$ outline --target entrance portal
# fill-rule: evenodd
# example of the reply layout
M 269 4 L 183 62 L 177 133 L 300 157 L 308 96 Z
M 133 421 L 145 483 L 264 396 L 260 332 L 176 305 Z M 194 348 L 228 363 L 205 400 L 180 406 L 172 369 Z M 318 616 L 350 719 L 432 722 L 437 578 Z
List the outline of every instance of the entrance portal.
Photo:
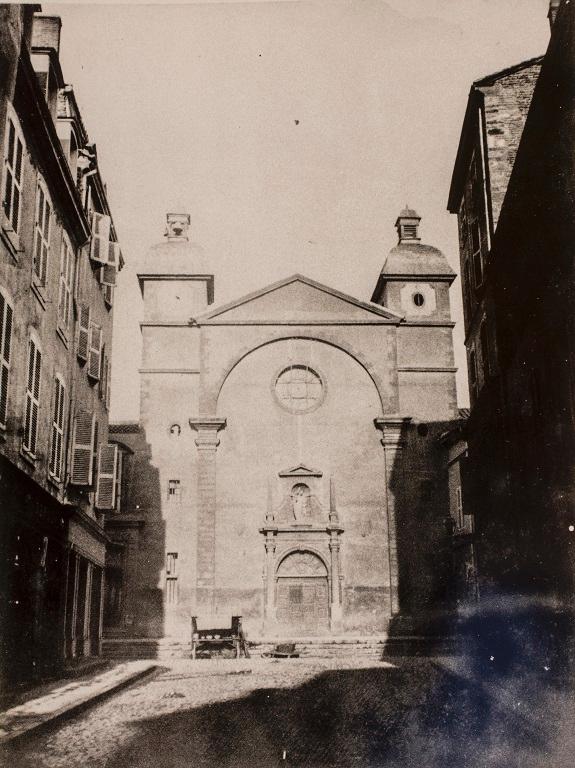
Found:
M 297 551 L 283 559 L 277 571 L 277 619 L 279 624 L 293 632 L 317 633 L 326 631 L 329 626 L 329 596 L 327 570 L 322 560 L 311 552 Z

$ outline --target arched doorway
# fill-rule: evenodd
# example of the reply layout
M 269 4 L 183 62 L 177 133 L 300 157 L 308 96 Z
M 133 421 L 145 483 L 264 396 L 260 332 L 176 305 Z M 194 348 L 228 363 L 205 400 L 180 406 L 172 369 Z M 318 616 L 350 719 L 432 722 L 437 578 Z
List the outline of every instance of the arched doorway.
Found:
M 313 633 L 323 632 L 329 628 L 329 597 L 327 569 L 321 558 L 309 551 L 297 551 L 290 554 L 281 561 L 276 576 L 276 599 L 278 624 L 291 631 Z

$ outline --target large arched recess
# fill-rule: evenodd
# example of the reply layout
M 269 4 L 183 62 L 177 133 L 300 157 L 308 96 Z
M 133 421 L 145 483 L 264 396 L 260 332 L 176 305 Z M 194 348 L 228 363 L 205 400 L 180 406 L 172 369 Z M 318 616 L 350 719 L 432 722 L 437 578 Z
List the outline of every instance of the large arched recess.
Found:
M 382 410 L 380 393 L 366 367 L 347 351 L 318 339 L 300 337 L 267 342 L 244 354 L 230 367 L 219 391 L 218 413 L 227 419 L 226 429 L 221 434 L 217 457 L 216 581 L 222 597 L 241 609 L 247 620 L 254 619 L 256 630 L 263 611 L 262 575 L 265 555 L 264 538 L 259 530 L 263 524 L 268 506 L 277 507 L 282 499 L 280 472 L 301 463 L 323 472 L 320 499 L 327 514 L 329 478 L 333 476 L 340 520 L 345 530 L 342 536 L 342 571 L 344 578 L 344 608 L 349 621 L 348 628 L 376 629 L 380 616 L 384 614 L 385 588 L 388 583 L 388 536 L 385 509 L 385 476 L 382 447 L 373 420 Z M 306 364 L 321 376 L 326 395 L 318 409 L 298 416 L 282 407 L 274 393 L 274 382 L 279 372 L 291 364 Z
M 225 345 L 226 352 L 231 351 L 229 358 L 224 361 L 216 358 L 210 361 L 211 372 L 205 372 L 202 379 L 202 390 L 200 396 L 200 411 L 206 415 L 221 412 L 218 401 L 222 389 L 227 379 L 237 365 L 245 358 L 264 346 L 286 340 L 299 340 L 303 339 L 333 346 L 348 355 L 363 368 L 372 381 L 379 396 L 379 408 L 374 417 L 387 412 L 395 413 L 398 409 L 396 386 L 385 387 L 391 373 L 386 367 L 383 361 L 388 357 L 384 345 L 395 344 L 395 328 L 393 328 L 393 340 L 388 334 L 382 335 L 377 357 L 367 357 L 359 347 L 361 345 L 349 343 L 344 334 L 331 332 L 330 329 L 322 329 L 313 334 L 305 332 L 290 333 L 289 329 L 276 329 L 255 341 L 251 338 L 236 346 L 227 339 Z M 210 343 L 211 348 L 217 343 L 215 337 Z

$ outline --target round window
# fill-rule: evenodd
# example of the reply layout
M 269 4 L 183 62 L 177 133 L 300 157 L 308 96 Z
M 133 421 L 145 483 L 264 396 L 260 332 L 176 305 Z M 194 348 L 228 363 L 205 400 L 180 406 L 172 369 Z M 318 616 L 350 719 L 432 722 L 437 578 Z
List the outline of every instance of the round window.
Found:
M 422 307 L 425 303 L 425 299 L 422 293 L 418 292 L 413 295 L 413 300 L 414 304 L 418 307 Z
M 291 365 L 281 371 L 275 380 L 274 393 L 279 404 L 288 411 L 298 414 L 311 412 L 320 406 L 325 394 L 325 388 L 319 375 L 312 369 L 305 365 Z

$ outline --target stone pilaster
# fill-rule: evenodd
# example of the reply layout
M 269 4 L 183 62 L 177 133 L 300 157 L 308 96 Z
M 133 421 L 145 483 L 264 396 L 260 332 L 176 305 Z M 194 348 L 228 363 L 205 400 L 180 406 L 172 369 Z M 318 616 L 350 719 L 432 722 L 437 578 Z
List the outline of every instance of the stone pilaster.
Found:
M 330 612 L 330 628 L 332 632 L 340 632 L 342 627 L 342 611 L 341 596 L 340 573 L 340 551 L 339 530 L 330 530 L 330 539 L 329 546 L 331 562 L 331 589 Z
M 189 420 L 190 426 L 198 433 L 195 441 L 198 451 L 197 471 L 198 485 L 197 548 L 196 612 L 210 612 L 214 611 L 215 587 L 216 524 L 216 452 L 220 441 L 217 433 L 226 426 L 226 420 L 217 418 L 198 418 Z
M 398 414 L 374 419 L 375 427 L 382 432 L 382 442 L 384 453 L 386 484 L 386 507 L 388 527 L 389 557 L 389 580 L 391 611 L 392 615 L 399 612 L 399 575 L 397 545 L 397 503 L 403 479 L 403 466 L 402 455 L 405 444 L 405 433 L 411 421 L 411 417 L 402 417 Z
M 276 544 L 273 530 L 266 530 L 265 550 L 266 554 L 265 558 L 264 579 L 264 631 L 268 631 L 275 625 L 276 619 L 275 592 L 275 556 Z

